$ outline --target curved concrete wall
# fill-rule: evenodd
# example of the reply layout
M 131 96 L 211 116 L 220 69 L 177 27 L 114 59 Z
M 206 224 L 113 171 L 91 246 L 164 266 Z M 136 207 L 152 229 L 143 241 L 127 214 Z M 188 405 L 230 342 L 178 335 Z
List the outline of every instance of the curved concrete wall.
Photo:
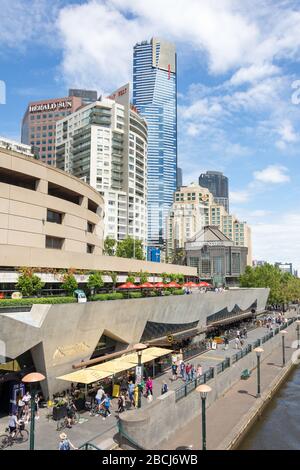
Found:
M 208 292 L 204 294 L 196 294 L 185 296 L 176 296 L 96 302 L 89 302 L 85 304 L 34 305 L 30 312 L 18 313 L 0 313 L 0 339 L 6 343 L 6 353 L 8 357 L 15 358 L 24 352 L 36 346 L 34 361 L 38 361 L 39 370 L 47 376 L 48 381 L 49 393 L 66 388 L 66 382 L 58 381 L 55 377 L 71 372 L 73 364 L 90 358 L 102 334 L 105 334 L 113 338 L 126 348 L 130 345 L 139 342 L 148 321 L 163 323 L 181 324 L 199 321 L 198 326 L 205 326 L 207 317 L 227 307 L 230 312 L 236 304 L 243 310 L 248 310 L 256 300 L 258 312 L 265 310 L 269 289 L 238 289 L 220 293 Z

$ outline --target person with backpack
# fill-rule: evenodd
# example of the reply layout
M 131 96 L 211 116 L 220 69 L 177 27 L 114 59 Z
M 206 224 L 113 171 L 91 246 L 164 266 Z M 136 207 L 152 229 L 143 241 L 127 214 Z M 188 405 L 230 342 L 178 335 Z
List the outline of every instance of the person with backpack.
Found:
M 61 433 L 60 436 L 59 450 L 71 450 L 71 448 L 74 450 L 78 450 L 71 442 L 68 438 L 66 434 L 65 433 Z
M 102 419 L 105 420 L 107 416 L 109 416 L 111 415 L 110 410 L 110 406 L 111 400 L 108 394 L 105 394 L 103 402 L 104 408 L 104 415 Z

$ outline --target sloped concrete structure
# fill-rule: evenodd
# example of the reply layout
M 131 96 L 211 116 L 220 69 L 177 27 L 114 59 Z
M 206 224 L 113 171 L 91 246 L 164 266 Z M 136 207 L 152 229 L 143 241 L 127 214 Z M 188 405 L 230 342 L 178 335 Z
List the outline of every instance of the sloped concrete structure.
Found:
M 141 340 L 149 323 L 157 324 L 162 331 L 165 324 L 168 329 L 170 325 L 179 326 L 180 331 L 188 330 L 192 323 L 199 328 L 207 326 L 207 318 L 215 314 L 218 319 L 218 312 L 232 312 L 232 316 L 251 311 L 254 307 L 257 313 L 264 311 L 269 293 L 269 289 L 233 289 L 221 293 L 209 292 L 203 294 L 108 301 L 79 304 L 45 305 L 33 305 L 30 311 L 12 313 L 0 311 L 0 339 L 6 344 L 6 356 L 11 359 L 17 358 L 22 354 L 30 350 L 35 368 L 45 375 L 46 379 L 42 385 L 45 396 L 66 388 L 66 384 L 55 378 L 72 371 L 72 365 L 91 358 L 100 338 L 103 334 L 115 340 L 116 350 L 124 350 Z

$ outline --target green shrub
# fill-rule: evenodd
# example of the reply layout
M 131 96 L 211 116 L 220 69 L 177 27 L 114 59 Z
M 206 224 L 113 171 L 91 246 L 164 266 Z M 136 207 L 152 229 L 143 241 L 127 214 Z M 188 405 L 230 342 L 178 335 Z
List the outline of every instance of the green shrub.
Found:
M 142 298 L 142 293 L 140 292 L 129 292 L 129 298 L 135 299 L 138 298 Z
M 168 290 L 165 289 L 163 292 L 163 295 L 166 296 L 170 296 L 172 293 Z
M 112 294 L 108 294 L 108 300 L 117 300 L 125 298 L 123 297 L 125 296 L 121 293 L 110 293 Z
M 74 303 L 78 301 L 75 298 L 71 297 L 47 297 L 45 298 L 34 298 L 12 299 L 0 299 L 0 307 L 21 306 L 29 306 L 35 304 L 59 304 Z
M 108 300 L 108 294 L 97 294 L 93 296 L 91 296 L 89 300 L 94 301 L 103 301 Z
M 174 289 L 173 295 L 183 295 L 184 293 L 185 292 L 181 289 L 176 289 L 175 291 Z

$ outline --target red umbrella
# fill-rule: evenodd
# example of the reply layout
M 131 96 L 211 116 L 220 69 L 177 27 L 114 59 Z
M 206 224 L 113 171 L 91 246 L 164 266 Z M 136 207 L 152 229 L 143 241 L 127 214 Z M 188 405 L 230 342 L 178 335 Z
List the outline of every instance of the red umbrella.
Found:
M 192 288 L 194 287 L 198 287 L 198 284 L 197 284 L 193 282 L 188 282 L 184 284 L 184 287 L 188 287 Z
M 137 287 L 144 288 L 154 288 L 155 286 L 149 282 L 146 282 L 144 283 Z
M 157 282 L 159 283 L 156 283 L 154 287 L 159 288 L 166 288 L 167 286 L 167 285 L 161 282 Z
M 169 283 L 166 287 L 171 288 L 181 288 L 182 286 L 177 283 L 173 281 Z
M 201 287 L 209 287 L 212 285 L 206 282 L 200 282 L 199 285 Z
M 126 282 L 128 283 L 122 284 L 122 285 L 118 287 L 118 289 L 122 289 L 126 290 L 131 289 L 136 289 L 140 287 L 130 282 Z

